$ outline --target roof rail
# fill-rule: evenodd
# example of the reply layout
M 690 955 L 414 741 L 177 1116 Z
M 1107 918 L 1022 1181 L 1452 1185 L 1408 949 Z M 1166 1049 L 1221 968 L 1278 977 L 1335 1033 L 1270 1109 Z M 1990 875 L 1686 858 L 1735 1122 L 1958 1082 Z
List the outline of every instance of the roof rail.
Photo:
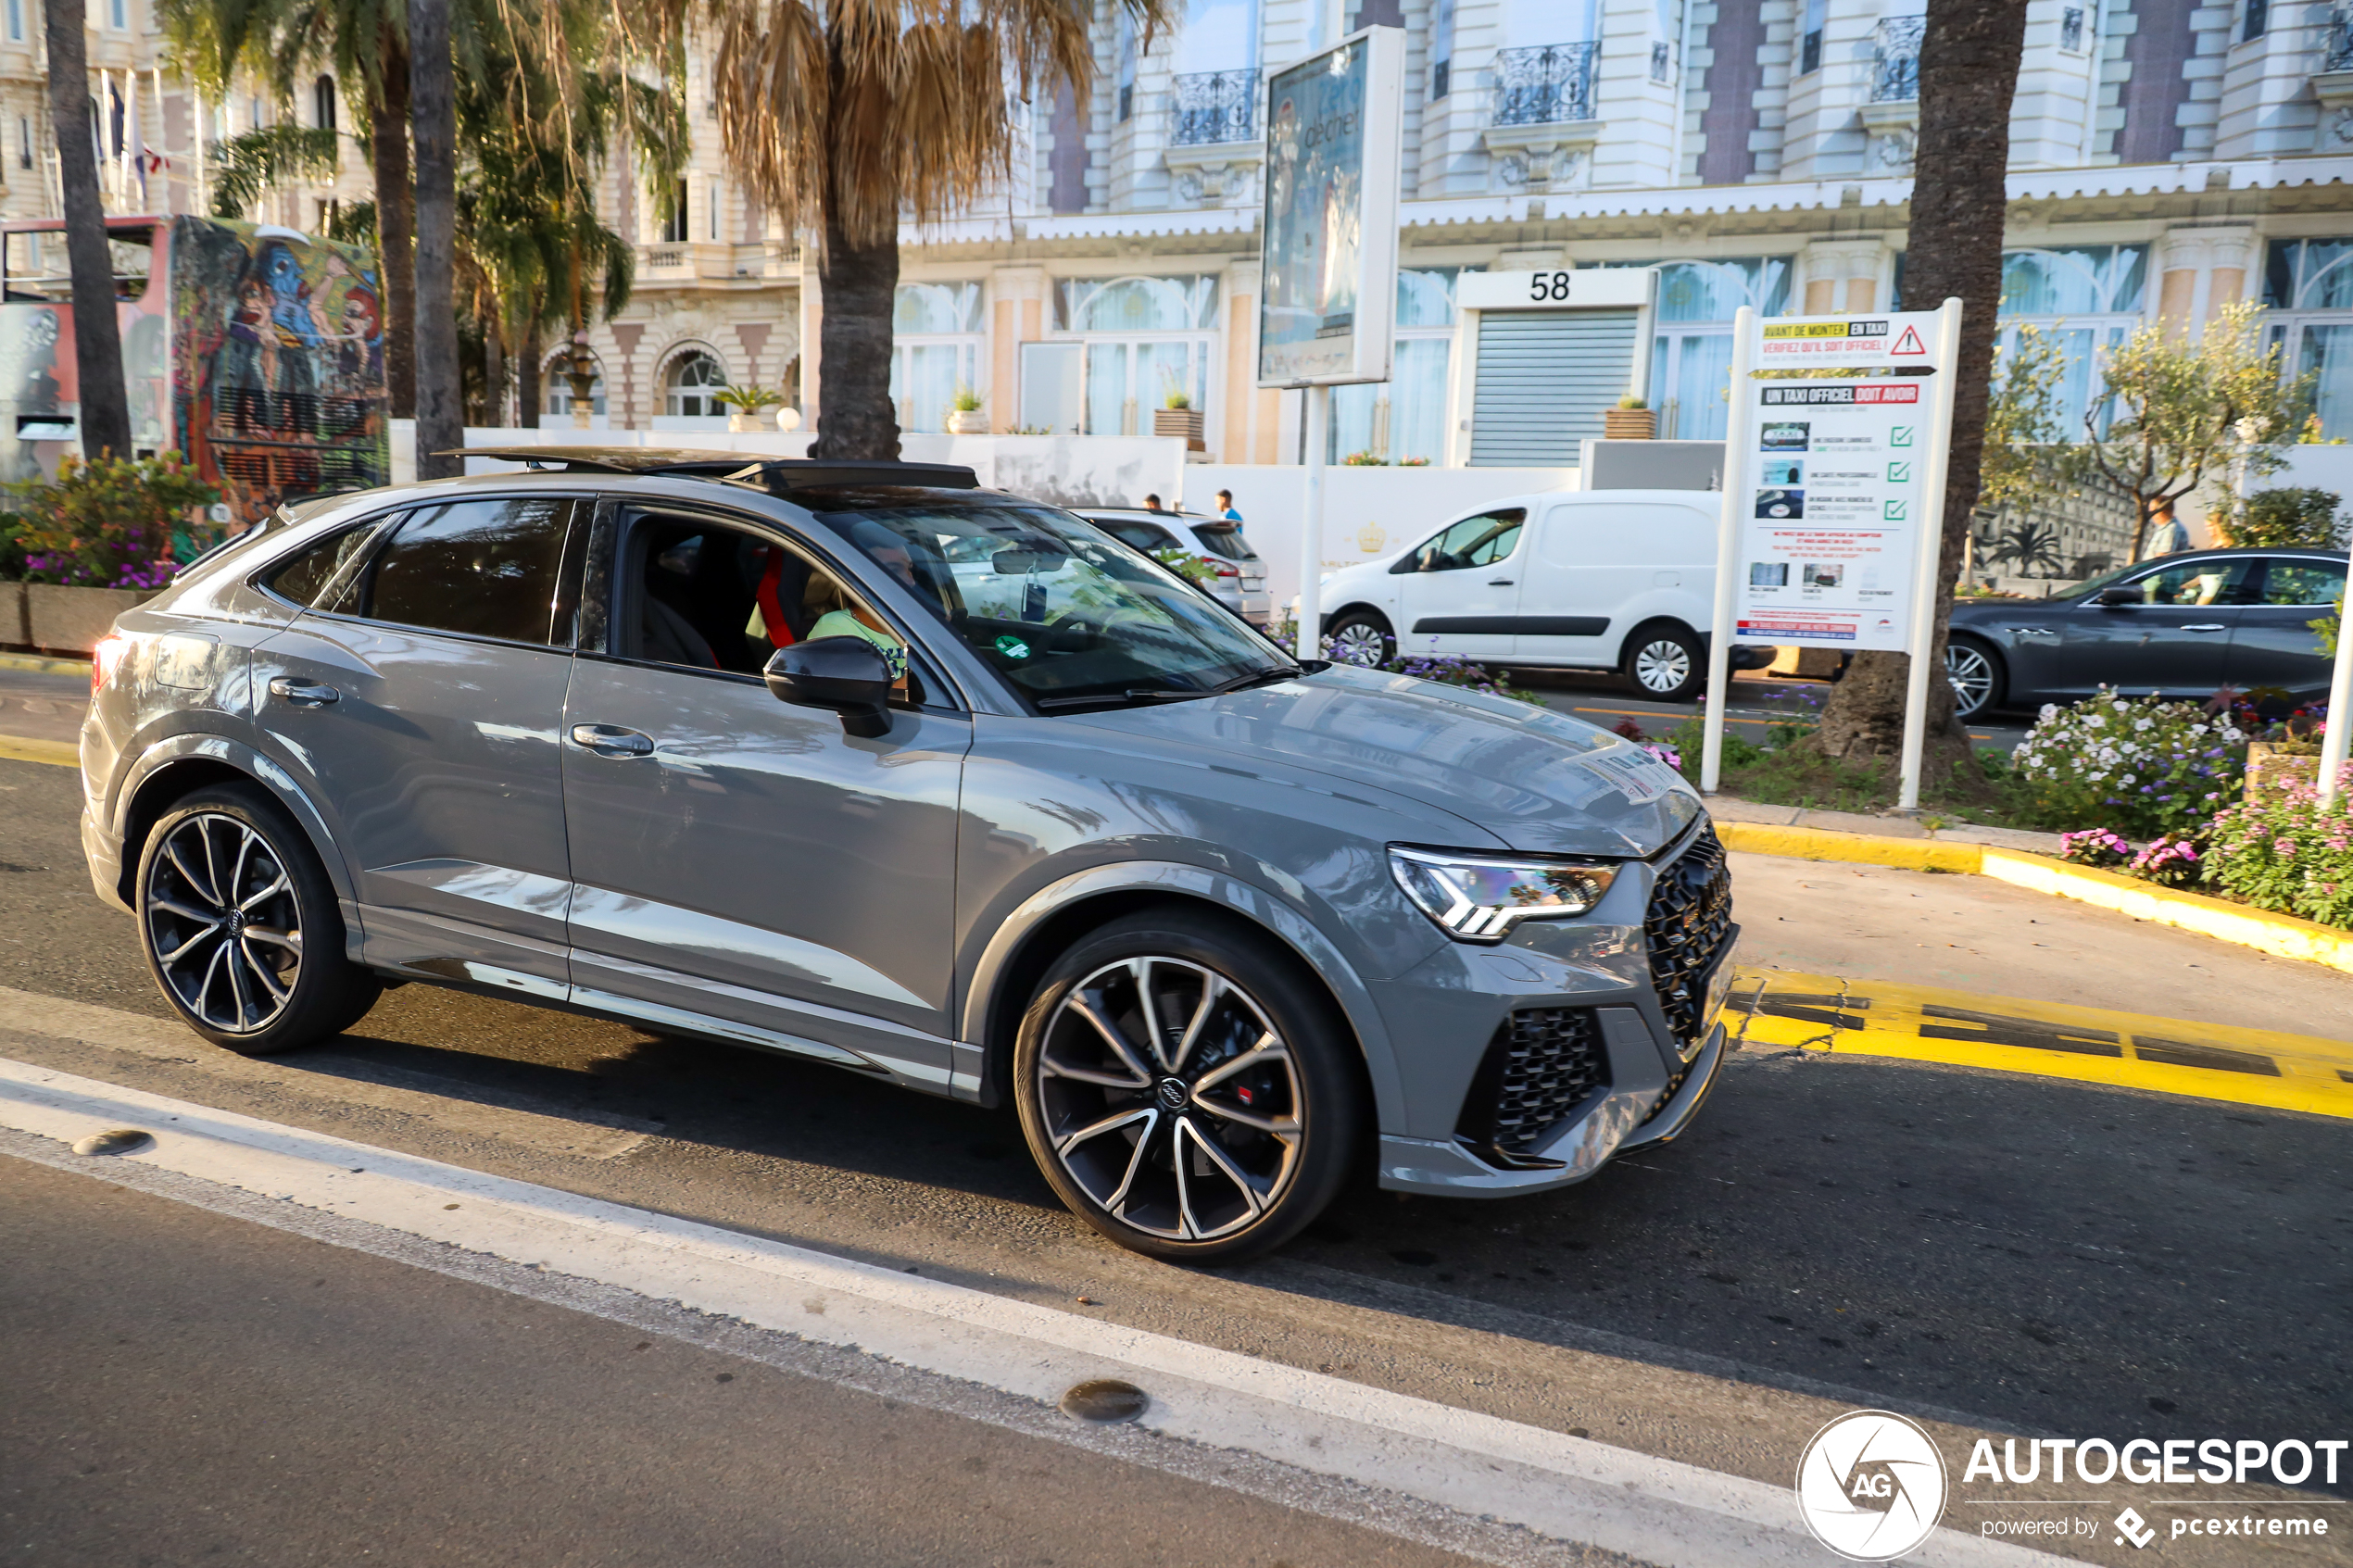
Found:
M 967 489 L 979 488 L 975 471 L 967 466 L 899 461 L 774 458 L 715 450 L 602 446 L 515 446 L 472 448 L 442 455 L 477 458 L 522 463 L 532 469 L 653 476 L 707 478 L 759 484 L 780 496 L 792 489 L 850 484 L 866 484 Z

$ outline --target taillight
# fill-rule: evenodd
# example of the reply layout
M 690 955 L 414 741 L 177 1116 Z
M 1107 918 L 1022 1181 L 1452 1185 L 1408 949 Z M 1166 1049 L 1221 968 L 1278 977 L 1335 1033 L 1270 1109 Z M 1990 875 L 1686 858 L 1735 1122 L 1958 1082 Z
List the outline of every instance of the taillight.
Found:
M 130 639 L 118 634 L 109 633 L 96 641 L 93 652 L 91 688 L 94 697 L 112 677 L 118 665 L 131 646 Z
M 1214 574 L 1221 579 L 1232 578 L 1239 579 L 1241 574 L 1237 567 L 1220 562 L 1214 564 Z

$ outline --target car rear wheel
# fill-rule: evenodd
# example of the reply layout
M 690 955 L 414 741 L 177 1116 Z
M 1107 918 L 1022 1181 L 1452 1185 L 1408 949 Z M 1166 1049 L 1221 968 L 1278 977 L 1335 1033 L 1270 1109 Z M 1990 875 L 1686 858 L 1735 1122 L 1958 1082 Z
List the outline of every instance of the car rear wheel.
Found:
M 1689 699 L 1705 683 L 1706 657 L 1695 633 L 1673 622 L 1655 622 L 1640 628 L 1627 644 L 1623 667 L 1643 696 L 1653 700 L 1672 702 Z
M 144 955 L 165 997 L 193 1030 L 218 1046 L 252 1057 L 287 1050 L 338 1034 L 363 1017 L 382 993 L 381 981 L 345 957 L 345 933 L 332 886 L 301 828 L 257 785 L 225 784 L 196 791 L 170 808 L 154 826 L 143 849 L 136 886 L 136 906 Z
M 1348 610 L 1327 627 L 1325 656 L 1335 661 L 1372 668 L 1394 659 L 1397 653 L 1394 632 L 1385 618 L 1369 609 Z
M 1203 1263 L 1252 1257 L 1288 1240 L 1326 1207 L 1342 1185 L 1359 1147 L 1364 1100 L 1359 1070 L 1343 1031 L 1305 974 L 1268 945 L 1212 918 L 1174 909 L 1144 911 L 1116 920 L 1062 957 L 1043 979 L 1024 1020 L 1014 1053 L 1018 1107 L 1026 1136 L 1039 1167 L 1063 1201 L 1090 1225 L 1123 1247 L 1167 1261 Z
M 1948 640 L 1945 655 L 1946 671 L 1955 694 L 1956 718 L 1970 721 L 1992 708 L 2002 697 L 2003 676 L 1996 655 L 1987 646 L 1972 639 L 1956 636 Z

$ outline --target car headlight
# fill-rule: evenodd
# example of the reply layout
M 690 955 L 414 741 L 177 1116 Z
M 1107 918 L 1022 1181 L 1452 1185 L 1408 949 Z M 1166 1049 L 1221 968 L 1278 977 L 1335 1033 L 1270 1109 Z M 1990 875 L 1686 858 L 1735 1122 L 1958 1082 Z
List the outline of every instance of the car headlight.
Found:
M 1598 905 L 1614 879 L 1617 868 L 1607 863 L 1449 854 L 1391 847 L 1388 853 L 1393 876 L 1413 902 L 1440 927 L 1459 941 L 1501 943 L 1522 920 L 1568 918 L 1583 915 Z

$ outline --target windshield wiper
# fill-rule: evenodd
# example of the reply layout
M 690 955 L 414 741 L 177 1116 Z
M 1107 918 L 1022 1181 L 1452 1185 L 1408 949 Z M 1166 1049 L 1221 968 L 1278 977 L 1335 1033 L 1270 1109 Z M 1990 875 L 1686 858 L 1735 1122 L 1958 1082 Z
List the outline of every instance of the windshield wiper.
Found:
M 1185 691 L 1156 689 L 1132 689 L 1120 693 L 1101 693 L 1093 695 L 1034 699 L 1039 710 L 1052 710 L 1096 705 L 1117 705 L 1193 700 L 1216 694 L 1210 691 Z
M 1220 695 L 1302 676 L 1307 672 L 1300 666 L 1294 664 L 1239 676 L 1211 688 L 1208 695 Z

